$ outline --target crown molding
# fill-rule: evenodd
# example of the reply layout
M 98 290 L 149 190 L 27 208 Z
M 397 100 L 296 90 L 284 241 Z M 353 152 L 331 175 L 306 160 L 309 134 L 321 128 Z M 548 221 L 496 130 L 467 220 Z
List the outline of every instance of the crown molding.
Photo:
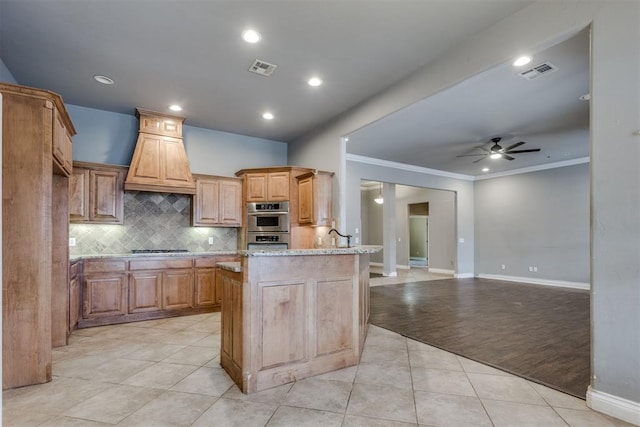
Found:
M 412 165 L 374 158 L 354 154 L 346 153 L 345 160 L 356 162 L 420 173 L 457 179 L 468 181 L 477 181 L 507 176 L 527 173 L 588 163 L 590 162 L 590 157 L 586 157 L 550 163 L 507 171 L 477 176 L 468 175 L 455 173 Z
M 413 165 L 406 164 L 385 160 L 363 156 L 347 153 L 345 157 L 347 161 L 350 161 L 386 167 L 408 171 L 433 175 L 470 181 L 474 180 L 474 176 L 448 172 L 440 170 L 427 168 Z

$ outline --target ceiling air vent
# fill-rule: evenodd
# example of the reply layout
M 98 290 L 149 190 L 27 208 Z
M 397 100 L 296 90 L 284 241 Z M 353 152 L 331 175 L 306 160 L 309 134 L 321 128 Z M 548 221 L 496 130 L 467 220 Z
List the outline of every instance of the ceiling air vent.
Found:
M 267 62 L 262 60 L 256 59 L 250 67 L 248 71 L 265 76 L 270 76 L 274 71 L 277 67 L 277 65 L 273 64 Z
M 520 76 L 528 80 L 532 80 L 537 78 L 543 75 L 543 74 L 547 74 L 557 70 L 558 67 L 548 62 L 546 62 L 535 66 L 529 69 L 519 73 Z

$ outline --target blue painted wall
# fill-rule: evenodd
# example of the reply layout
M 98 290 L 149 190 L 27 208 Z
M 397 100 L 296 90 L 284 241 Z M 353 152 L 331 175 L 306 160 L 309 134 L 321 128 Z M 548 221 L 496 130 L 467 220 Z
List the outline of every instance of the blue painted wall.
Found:
M 0 57 L 0 81 L 10 83 L 17 84 L 17 82 L 13 75 L 2 60 Z
M 189 126 L 183 126 L 183 138 L 192 172 L 196 173 L 226 176 L 233 176 L 238 169 L 248 168 L 287 165 L 287 143 Z M 138 119 L 133 115 L 116 113 L 73 105 L 66 105 L 78 134 L 73 139 L 73 160 L 120 165 L 129 165 L 132 157 L 138 130 Z

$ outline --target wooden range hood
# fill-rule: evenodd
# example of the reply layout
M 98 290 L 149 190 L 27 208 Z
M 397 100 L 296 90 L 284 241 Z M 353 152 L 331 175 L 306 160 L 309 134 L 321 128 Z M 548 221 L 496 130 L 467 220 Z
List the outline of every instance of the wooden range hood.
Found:
M 182 138 L 182 124 L 185 118 L 145 110 L 138 108 L 136 114 L 140 123 L 139 133 L 131 163 L 124 186 L 124 190 L 131 190 L 170 193 L 189 194 L 195 194 L 195 183 L 192 176 Z

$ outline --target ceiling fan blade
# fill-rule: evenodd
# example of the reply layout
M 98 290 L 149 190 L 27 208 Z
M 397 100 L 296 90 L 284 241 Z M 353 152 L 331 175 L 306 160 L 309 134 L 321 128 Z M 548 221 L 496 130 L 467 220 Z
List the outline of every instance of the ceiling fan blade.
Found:
M 477 163 L 487 157 L 485 156 L 472 162 L 473 163 Z
M 509 152 L 509 151 L 522 145 L 526 143 L 524 141 L 520 141 L 510 146 L 505 149 L 505 152 Z
M 510 161 L 515 159 L 515 158 L 503 153 L 502 158 L 507 159 L 505 160 L 510 160 Z
M 480 156 L 486 156 L 486 154 L 484 153 L 480 153 L 476 154 L 468 154 L 455 156 L 458 157 L 463 157 Z
M 506 152 L 510 154 L 517 153 L 523 153 L 534 152 L 538 152 L 542 150 L 538 148 L 539 149 L 532 149 L 522 150 L 508 151 Z

